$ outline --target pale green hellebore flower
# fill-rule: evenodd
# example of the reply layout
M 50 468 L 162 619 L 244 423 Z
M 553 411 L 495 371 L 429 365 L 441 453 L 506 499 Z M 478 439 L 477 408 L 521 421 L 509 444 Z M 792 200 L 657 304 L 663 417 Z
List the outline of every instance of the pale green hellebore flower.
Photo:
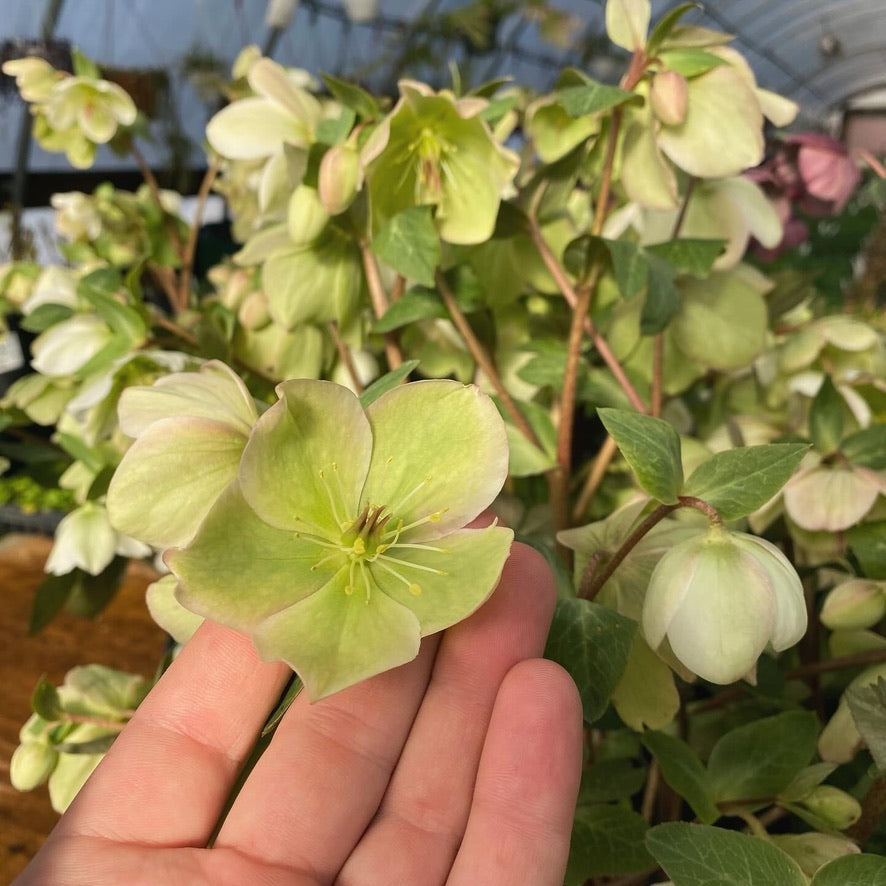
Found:
M 786 484 L 783 491 L 784 508 L 789 517 L 802 529 L 813 531 L 841 532 L 848 529 L 862 520 L 872 508 L 881 494 L 886 494 L 886 472 L 855 465 L 845 460 L 832 464 L 823 461 L 800 469 Z
M 98 502 L 88 501 L 62 518 L 56 530 L 54 544 L 44 567 L 46 573 L 60 576 L 78 568 L 92 575 L 98 575 L 110 564 L 115 555 L 138 558 L 147 556 L 152 552 L 148 546 L 115 530 L 111 525 L 106 508 Z
M 238 375 L 217 360 L 204 364 L 198 372 L 175 373 L 163 377 L 151 386 L 131 386 L 121 396 L 118 411 L 121 432 L 135 439 L 114 474 L 107 493 L 108 512 L 115 527 L 157 548 L 186 544 L 223 489 L 236 477 L 240 457 L 257 416 L 256 404 Z
M 806 631 L 807 617 L 802 585 L 790 562 L 775 546 L 761 538 L 711 525 L 706 533 L 681 542 L 663 555 L 651 576 L 642 615 L 642 630 L 651 648 L 656 649 L 667 639 L 675 656 L 693 672 L 712 683 L 728 684 L 753 675 L 757 660 L 767 647 L 777 652 L 796 644 Z
M 211 147 L 225 158 L 237 160 L 253 160 L 271 157 L 281 152 L 284 144 L 307 147 L 313 142 L 315 126 L 322 120 L 323 111 L 320 103 L 311 93 L 300 87 L 283 67 L 267 58 L 259 58 L 249 68 L 247 79 L 255 95 L 237 100 L 221 110 L 207 124 L 206 135 Z
M 495 589 L 513 537 L 511 530 L 496 526 L 462 529 L 492 501 L 507 475 L 508 454 L 504 424 L 490 399 L 477 389 L 448 380 L 429 380 L 394 388 L 363 409 L 354 393 L 331 382 L 300 379 L 278 385 L 279 401 L 258 420 L 242 458 L 238 480 L 225 490 L 187 547 L 166 552 L 165 561 L 180 581 L 179 599 L 189 610 L 251 635 L 264 660 L 284 660 L 299 674 L 312 701 L 415 658 L 421 637 L 443 630 L 474 612 Z
M 517 155 L 496 142 L 481 113 L 488 103 L 472 98 L 457 99 L 447 91 L 435 93 L 426 84 L 405 80 L 399 83 L 401 98 L 392 111 L 372 134 L 363 149 L 362 154 L 374 228 L 381 228 L 400 212 L 418 205 L 436 206 L 435 217 L 441 238 L 452 244 L 472 244 L 486 242 L 492 235 L 501 199 L 510 191 L 520 162 Z
M 41 374 L 53 378 L 58 378 L 73 375 L 81 369 L 113 339 L 113 333 L 107 323 L 97 315 L 80 313 L 49 327 L 32 344 L 32 367 Z
M 41 109 L 50 127 L 57 131 L 78 130 L 92 143 L 103 144 L 111 140 L 120 125 L 128 126 L 136 122 L 137 110 L 132 98 L 118 85 L 105 80 L 76 76 L 62 78 L 54 87 L 51 94 Z

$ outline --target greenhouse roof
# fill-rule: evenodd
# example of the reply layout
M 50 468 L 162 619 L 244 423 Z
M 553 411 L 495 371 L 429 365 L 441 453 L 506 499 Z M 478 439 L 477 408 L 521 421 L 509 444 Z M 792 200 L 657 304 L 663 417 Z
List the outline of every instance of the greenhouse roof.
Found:
M 366 21 L 352 21 L 344 7 L 358 0 L 300 0 L 287 26 L 274 33 L 265 24 L 269 8 L 288 5 L 284 0 L 162 0 L 62 0 L 54 32 L 100 62 L 125 67 L 157 67 L 176 75 L 188 58 L 214 58 L 226 71 L 241 46 L 252 42 L 269 49 L 282 63 L 359 79 L 376 91 L 392 90 L 400 76 L 416 76 L 441 86 L 451 82 L 450 61 L 455 62 L 468 86 L 503 75 L 538 89 L 548 89 L 563 66 L 574 65 L 601 80 L 615 81 L 623 68 L 623 53 L 607 42 L 604 26 L 604 0 L 377 0 L 375 13 Z M 736 35 L 735 46 L 747 56 L 760 84 L 800 103 L 802 126 L 831 124 L 848 105 L 886 108 L 886 14 L 882 0 L 710 0 L 687 13 L 685 20 Z M 0 40 L 37 38 L 50 0 L 3 0 Z M 196 142 L 208 112 L 179 81 L 174 96 L 180 118 L 194 124 Z M 12 137 L 0 134 L 0 169 L 9 169 Z M 681 0 L 652 0 L 654 19 L 680 4 Z M 437 17 L 434 31 L 426 26 L 430 17 Z

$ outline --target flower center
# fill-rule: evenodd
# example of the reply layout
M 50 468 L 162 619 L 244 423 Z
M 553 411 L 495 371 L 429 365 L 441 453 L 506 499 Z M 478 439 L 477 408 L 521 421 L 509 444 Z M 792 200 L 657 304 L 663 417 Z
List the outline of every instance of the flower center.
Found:
M 296 517 L 296 522 L 308 526 L 309 532 L 297 531 L 294 536 L 329 551 L 310 567 L 312 572 L 324 567 L 331 569 L 335 575 L 347 570 L 345 593 L 351 595 L 359 588 L 363 590 L 366 603 L 370 601 L 373 588 L 378 588 L 377 570 L 395 578 L 415 597 L 423 593 L 419 580 L 422 573 L 445 577 L 447 572 L 425 563 L 413 562 L 414 552 L 449 553 L 445 547 L 408 541 L 408 533 L 421 525 L 439 522 L 447 509 L 429 514 L 406 524 L 402 518 L 395 521 L 392 507 L 368 503 L 354 520 L 341 520 L 337 505 L 342 499 L 338 490 L 330 486 L 327 470 L 319 470 L 319 477 L 327 495 L 334 518 L 341 528 L 340 534 L 331 534 Z M 428 476 L 396 504 L 398 511 L 430 481 Z M 330 473 L 338 480 L 337 465 L 333 462 Z

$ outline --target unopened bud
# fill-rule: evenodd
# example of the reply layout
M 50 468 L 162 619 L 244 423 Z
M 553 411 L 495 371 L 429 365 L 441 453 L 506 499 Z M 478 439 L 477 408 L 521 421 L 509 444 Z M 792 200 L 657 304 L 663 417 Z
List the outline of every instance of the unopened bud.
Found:
M 831 785 L 820 785 L 801 801 L 801 805 L 816 815 L 820 817 L 837 830 L 844 830 L 856 822 L 861 817 L 861 807 L 858 801 L 848 793 Z
M 807 876 L 811 877 L 826 863 L 836 858 L 851 854 L 858 854 L 860 850 L 857 844 L 845 837 L 817 832 L 798 834 L 774 835 L 769 838 L 781 849 L 793 858 Z
M 685 77 L 675 71 L 665 70 L 655 74 L 652 80 L 650 98 L 653 110 L 658 119 L 665 125 L 674 126 L 680 125 L 685 121 L 688 104 L 688 85 Z
M 830 629 L 865 629 L 875 626 L 886 614 L 886 583 L 857 578 L 842 583 L 833 588 L 826 596 L 820 615 L 821 622 Z
M 55 768 L 58 758 L 58 753 L 49 743 L 27 741 L 17 747 L 12 756 L 10 763 L 10 780 L 14 788 L 20 791 L 26 791 L 31 790 L 45 781 Z
M 321 202 L 317 190 L 307 185 L 299 185 L 291 195 L 288 207 L 288 230 L 291 239 L 296 246 L 307 246 L 318 238 L 329 220 L 329 215 Z
M 332 217 L 346 210 L 353 200 L 360 188 L 362 175 L 359 152 L 349 144 L 343 143 L 332 147 L 326 152 L 320 164 L 318 178 L 318 191 L 320 199 L 327 213 Z
M 252 330 L 261 329 L 271 321 L 267 296 L 261 290 L 254 290 L 244 297 L 238 312 L 238 320 L 243 327 Z

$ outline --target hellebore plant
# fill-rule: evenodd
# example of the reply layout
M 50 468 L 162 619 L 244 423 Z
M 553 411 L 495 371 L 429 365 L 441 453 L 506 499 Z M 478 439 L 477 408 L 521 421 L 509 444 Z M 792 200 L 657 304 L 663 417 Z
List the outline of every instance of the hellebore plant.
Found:
M 605 34 L 627 64 L 617 85 L 568 67 L 543 94 L 509 82 L 438 88 L 403 75 L 394 95 L 378 96 L 332 75 L 316 79 L 245 48 L 206 131 L 209 156 L 192 226 L 141 159 L 136 140 L 146 125 L 127 98 L 78 53 L 72 76 L 31 58 L 9 62 L 43 145 L 88 166 L 99 143 L 132 155 L 146 177 L 135 194 L 104 185 L 52 198 L 65 266 L 44 268 L 23 259 L 0 266 L 0 318 L 31 336 L 30 366 L 0 400 L 0 494 L 30 509 L 45 500 L 65 506 L 32 615 L 35 629 L 64 607 L 96 615 L 132 557 L 151 557 L 158 574 L 146 593 L 149 612 L 175 642 L 160 671 L 205 617 L 250 635 L 263 659 L 286 661 L 296 674 L 282 704 L 301 686 L 313 702 L 416 657 L 421 640 L 471 615 L 494 592 L 514 537 L 543 551 L 557 577 L 559 596 L 546 654 L 569 670 L 582 696 L 588 751 L 566 884 L 747 882 L 764 886 L 866 882 L 886 837 L 880 818 L 886 768 L 885 598 L 886 342 L 875 247 L 852 242 L 835 298 L 789 246 L 800 242 L 792 209 L 832 213 L 827 224 L 874 228 L 886 192 L 823 133 L 786 132 L 798 107 L 761 87 L 728 35 L 691 24 L 693 3 L 678 5 L 653 23 L 650 0 L 607 0 Z M 62 810 L 137 705 L 148 681 L 100 672 L 94 679 L 122 689 L 82 701 L 79 671 L 58 692 L 41 682 L 11 770 L 17 788 L 49 781 L 53 806 Z M 236 248 L 203 274 L 196 252 L 203 202 L 213 189 L 225 198 Z M 505 6 L 538 25 L 558 10 L 541 1 Z M 458 10 L 464 16 L 489 12 L 485 1 Z

